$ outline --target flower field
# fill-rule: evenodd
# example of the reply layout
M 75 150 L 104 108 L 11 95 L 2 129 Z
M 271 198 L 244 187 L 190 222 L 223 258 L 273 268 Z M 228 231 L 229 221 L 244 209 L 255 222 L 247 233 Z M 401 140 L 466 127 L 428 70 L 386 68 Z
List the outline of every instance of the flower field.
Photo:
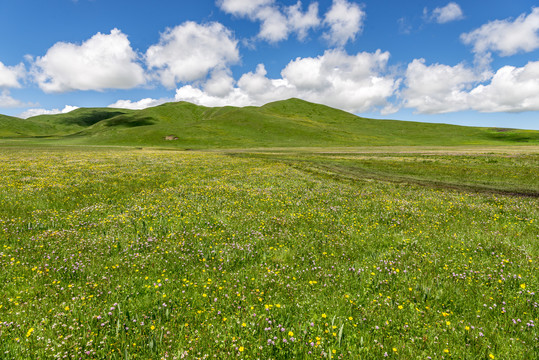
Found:
M 306 165 L 262 156 L 232 156 L 223 152 L 191 152 L 125 149 L 32 148 L 1 148 L 0 154 L 0 359 L 293 359 L 539 359 L 539 198 L 427 185 L 370 178 L 342 178 L 304 169 Z M 538 156 L 506 157 L 492 153 L 485 162 L 473 164 L 478 178 L 487 183 L 487 172 L 511 161 L 495 184 L 507 179 L 510 189 L 537 191 Z M 464 179 L 466 172 L 437 171 L 431 166 L 433 176 L 447 176 L 473 185 L 475 177 Z M 427 162 L 422 161 L 407 170 L 394 164 L 395 157 L 382 170 L 420 173 Z M 327 159 L 347 165 L 366 163 L 370 169 L 380 165 L 371 159 Z M 428 158 L 456 165 L 462 158 L 446 154 Z

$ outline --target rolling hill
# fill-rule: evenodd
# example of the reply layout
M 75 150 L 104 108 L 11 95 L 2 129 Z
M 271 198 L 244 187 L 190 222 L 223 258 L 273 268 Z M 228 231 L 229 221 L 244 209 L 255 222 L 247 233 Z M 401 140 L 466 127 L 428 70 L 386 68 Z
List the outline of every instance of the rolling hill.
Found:
M 270 103 L 260 107 L 204 107 L 185 102 L 175 102 L 141 110 L 101 108 L 78 109 L 65 114 L 35 116 L 26 120 L 0 115 L 0 138 L 26 140 L 33 143 L 54 144 L 152 146 L 200 149 L 205 148 L 303 147 L 409 145 L 454 145 L 539 144 L 539 131 L 508 129 L 482 128 L 391 120 L 377 120 L 364 118 L 333 108 L 297 99 L 291 99 Z M 167 135 L 176 140 L 166 140 Z

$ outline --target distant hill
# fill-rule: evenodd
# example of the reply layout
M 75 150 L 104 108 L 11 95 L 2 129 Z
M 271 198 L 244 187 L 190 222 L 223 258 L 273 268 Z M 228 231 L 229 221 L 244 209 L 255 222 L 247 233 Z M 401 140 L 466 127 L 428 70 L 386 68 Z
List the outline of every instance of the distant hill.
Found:
M 185 102 L 175 102 L 141 110 L 98 108 L 78 109 L 65 114 L 35 116 L 26 120 L 0 115 L 0 138 L 16 138 L 55 144 L 158 146 L 199 149 L 204 148 L 302 147 L 405 145 L 452 145 L 539 144 L 539 131 L 508 129 L 484 128 L 390 120 L 379 120 L 363 118 L 334 108 L 297 99 L 291 99 L 270 103 L 260 107 L 204 107 Z

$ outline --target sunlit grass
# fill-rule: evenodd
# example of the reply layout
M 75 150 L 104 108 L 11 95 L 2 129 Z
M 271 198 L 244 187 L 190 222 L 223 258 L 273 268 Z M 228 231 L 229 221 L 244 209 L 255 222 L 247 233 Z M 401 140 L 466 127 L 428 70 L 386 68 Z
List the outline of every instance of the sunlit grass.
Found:
M 455 358 L 480 359 L 531 359 L 539 357 L 538 319 L 539 255 L 538 199 L 534 197 L 509 196 L 366 178 L 340 176 L 314 171 L 304 164 L 320 165 L 318 154 L 285 159 L 192 152 L 122 150 L 26 149 L 16 147 L 0 151 L 0 283 L 0 359 L 48 358 L 142 359 L 179 358 L 276 358 L 424 359 Z M 392 170 L 395 159 L 345 159 L 323 159 L 325 165 L 358 166 L 400 175 L 407 171 L 414 173 L 424 162 Z M 537 169 L 536 158 L 524 158 L 512 174 L 518 178 Z M 427 158 L 440 164 L 461 162 L 448 154 Z M 429 180 L 452 174 L 431 169 Z M 489 159 L 503 165 L 509 158 L 490 154 Z M 474 167 L 489 172 L 493 162 L 483 162 Z M 502 179 L 511 176 L 511 166 L 504 166 Z M 521 185 L 534 192 L 535 179 Z M 482 174 L 468 181 L 478 182 Z

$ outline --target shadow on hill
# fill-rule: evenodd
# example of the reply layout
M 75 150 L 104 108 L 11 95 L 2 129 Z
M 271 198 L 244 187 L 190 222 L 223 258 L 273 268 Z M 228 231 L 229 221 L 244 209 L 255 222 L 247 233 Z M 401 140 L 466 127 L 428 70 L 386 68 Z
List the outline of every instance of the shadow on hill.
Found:
M 490 128 L 487 132 L 487 137 L 490 139 L 505 141 L 518 142 L 534 142 L 539 140 L 539 133 L 537 132 L 516 129 L 496 128 Z
M 77 116 L 75 116 L 65 119 L 64 123 L 69 124 L 76 124 L 81 126 L 88 127 L 106 119 L 110 119 L 117 116 L 126 114 L 124 112 L 118 111 L 95 110 L 93 111 L 80 114 L 72 114 Z
M 104 125 L 108 127 L 128 127 L 130 128 L 135 127 L 152 125 L 157 121 L 151 117 L 137 117 L 126 115 L 121 115 L 116 117 L 115 117 L 104 122 Z

